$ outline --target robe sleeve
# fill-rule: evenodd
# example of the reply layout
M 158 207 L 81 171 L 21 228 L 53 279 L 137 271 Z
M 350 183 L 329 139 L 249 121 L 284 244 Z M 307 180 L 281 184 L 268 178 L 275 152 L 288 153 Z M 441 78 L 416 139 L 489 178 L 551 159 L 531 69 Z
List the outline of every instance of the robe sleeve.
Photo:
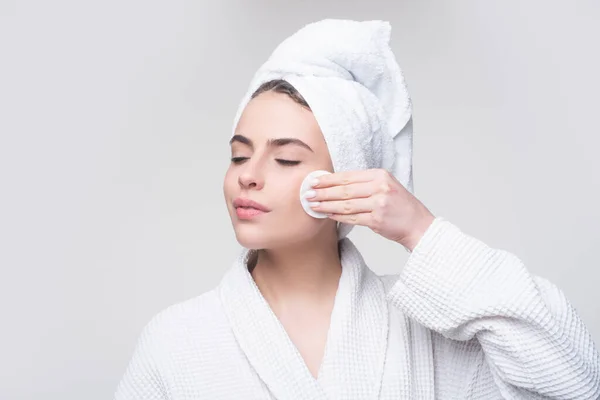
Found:
M 518 257 L 509 252 L 492 248 L 465 233 L 442 217 L 437 217 L 413 250 L 404 268 L 388 293 L 388 301 L 419 323 L 453 341 L 467 341 L 475 338 L 480 344 L 487 368 L 491 371 L 495 383 L 506 398 L 600 399 L 600 357 L 591 336 L 573 307 L 560 289 L 546 279 L 530 274 Z
M 137 341 L 135 349 L 124 374 L 120 381 L 114 396 L 114 400 L 167 400 L 169 399 L 159 368 L 161 358 L 160 354 L 159 337 L 158 316 L 154 316 L 144 327 Z

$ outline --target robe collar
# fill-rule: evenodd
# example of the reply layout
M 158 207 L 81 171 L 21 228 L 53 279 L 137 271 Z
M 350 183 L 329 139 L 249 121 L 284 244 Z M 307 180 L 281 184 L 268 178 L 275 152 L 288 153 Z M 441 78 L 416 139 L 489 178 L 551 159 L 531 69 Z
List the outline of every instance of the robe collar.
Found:
M 388 342 L 389 315 L 385 289 L 381 281 L 366 265 L 362 256 L 350 239 L 344 238 L 339 241 L 342 270 L 334 302 L 324 355 L 317 380 L 313 377 L 293 342 L 261 293 L 247 267 L 248 249 L 243 249 L 219 284 L 219 295 L 236 340 L 252 367 L 276 399 L 302 399 L 377 398 L 381 385 Z

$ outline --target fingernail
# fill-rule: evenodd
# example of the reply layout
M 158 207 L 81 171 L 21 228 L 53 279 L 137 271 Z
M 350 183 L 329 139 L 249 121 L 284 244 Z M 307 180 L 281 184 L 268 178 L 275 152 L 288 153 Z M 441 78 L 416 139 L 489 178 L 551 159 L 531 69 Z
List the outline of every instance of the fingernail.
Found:
M 319 179 L 315 178 L 316 179 L 313 179 L 310 185 L 311 186 L 313 187 L 319 184 Z
M 309 206 L 312 207 L 316 207 L 320 205 L 320 202 L 309 202 Z
M 310 190 L 306 192 L 304 197 L 307 198 L 311 198 L 316 196 L 316 191 L 312 190 Z

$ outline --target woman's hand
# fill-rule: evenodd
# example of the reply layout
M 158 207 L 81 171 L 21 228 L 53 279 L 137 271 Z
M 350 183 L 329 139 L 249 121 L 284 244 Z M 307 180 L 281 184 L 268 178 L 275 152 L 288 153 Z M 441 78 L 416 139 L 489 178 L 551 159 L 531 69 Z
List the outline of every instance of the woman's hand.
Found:
M 330 214 L 329 218 L 340 222 L 366 226 L 386 238 L 401 244 L 411 252 L 436 217 L 390 173 L 383 169 L 371 169 L 367 170 L 339 172 L 321 176 L 316 179 L 318 183 L 312 187 L 314 196 L 310 197 L 311 191 L 307 192 L 307 197 L 312 204 L 312 209 L 319 212 Z

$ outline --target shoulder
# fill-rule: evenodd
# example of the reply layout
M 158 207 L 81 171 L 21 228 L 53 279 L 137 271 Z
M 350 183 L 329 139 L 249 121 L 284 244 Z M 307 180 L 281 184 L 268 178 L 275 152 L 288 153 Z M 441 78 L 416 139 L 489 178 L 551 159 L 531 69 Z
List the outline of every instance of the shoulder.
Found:
M 167 343 L 174 343 L 191 335 L 197 337 L 210 336 L 229 327 L 216 288 L 199 295 L 170 305 L 159 311 L 151 317 L 144 327 L 142 333 L 142 337 L 151 337 L 154 342 L 160 342 L 162 346 Z

